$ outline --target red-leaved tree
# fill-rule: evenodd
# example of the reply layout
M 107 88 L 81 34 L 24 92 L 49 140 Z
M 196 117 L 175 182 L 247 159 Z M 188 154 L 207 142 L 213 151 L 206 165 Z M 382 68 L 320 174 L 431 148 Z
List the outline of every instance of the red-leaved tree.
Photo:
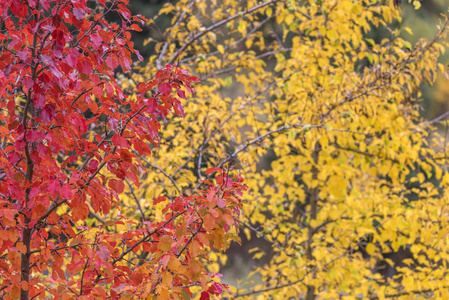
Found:
M 181 100 L 194 93 L 192 83 L 200 80 L 176 65 L 169 65 L 155 74 L 153 81 L 137 84 L 137 96 L 128 96 L 121 88 L 115 77 L 117 72 L 130 72 L 133 55 L 141 59 L 130 40 L 130 30 L 139 30 L 139 22 L 145 23 L 145 18 L 132 16 L 126 6 L 127 0 L 98 1 L 76 0 L 1 0 L 0 5 L 0 298 L 5 299 L 114 299 L 135 297 L 139 299 L 189 299 L 192 295 L 191 287 L 197 286 L 202 299 L 208 299 L 210 294 L 220 295 L 224 286 L 213 279 L 218 275 L 206 273 L 202 263 L 209 248 L 225 249 L 230 239 L 236 239 L 234 217 L 239 214 L 241 205 L 239 197 L 244 189 L 241 177 L 218 168 L 207 170 L 216 175 L 215 183 L 205 180 L 203 189 L 188 197 L 182 195 L 169 201 L 161 196 L 153 201 L 166 203 L 161 219 L 150 222 L 143 217 L 140 221 L 130 220 L 120 213 L 120 195 L 125 189 L 124 180 L 130 180 L 138 187 L 138 175 L 144 171 L 138 158 L 151 154 L 151 147 L 157 146 L 160 123 L 172 113 L 184 116 Z M 122 20 L 120 24 L 108 22 L 109 13 Z M 105 218 L 101 225 L 86 221 L 93 217 Z

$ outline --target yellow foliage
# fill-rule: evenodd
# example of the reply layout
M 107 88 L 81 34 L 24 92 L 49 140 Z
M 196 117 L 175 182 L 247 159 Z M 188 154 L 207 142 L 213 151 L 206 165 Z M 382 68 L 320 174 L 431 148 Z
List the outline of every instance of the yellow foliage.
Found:
M 208 178 L 204 170 L 214 166 L 233 165 L 242 172 L 249 189 L 245 195 L 244 215 L 241 220 L 244 236 L 270 240 L 274 253 L 265 266 L 256 270 L 262 280 L 246 291 L 239 288 L 233 296 L 245 299 L 288 299 L 292 297 L 336 299 L 388 298 L 395 294 L 429 297 L 447 294 L 446 276 L 449 247 L 447 232 L 449 225 L 446 188 L 449 184 L 445 136 L 440 137 L 432 122 L 425 122 L 419 118 L 420 86 L 423 82 L 432 83 L 445 68 L 436 61 L 446 46 L 441 41 L 447 34 L 447 22 L 441 27 L 437 37 L 432 41 L 421 40 L 414 46 L 399 36 L 400 27 L 391 24 L 402 20 L 400 12 L 391 1 L 316 0 L 304 1 L 249 0 L 197 1 L 180 0 L 174 4 L 166 4 L 160 14 L 171 13 L 172 25 L 165 31 L 165 39 L 155 47 L 160 52 L 134 74 L 136 82 L 146 80 L 161 66 L 178 62 L 202 79 L 193 98 L 184 104 L 186 119 L 173 118 L 163 124 L 160 144 L 146 164 L 152 170 L 142 176 L 146 194 L 139 197 L 143 206 L 151 205 L 148 199 L 161 194 L 174 197 L 180 193 L 190 195 L 196 191 L 199 181 Z M 413 258 L 394 270 L 400 275 L 391 280 L 376 273 L 376 266 L 383 260 L 382 255 L 402 250 L 411 251 Z M 371 39 L 366 34 L 377 27 L 388 28 L 390 36 L 382 40 Z M 216 271 L 221 254 L 212 255 L 211 270 Z M 267 258 L 260 249 L 252 255 L 256 258 Z M 152 209 L 151 218 L 158 218 L 157 209 Z M 133 196 L 129 196 L 129 206 L 135 206 Z M 412 1 L 417 9 L 420 1 Z

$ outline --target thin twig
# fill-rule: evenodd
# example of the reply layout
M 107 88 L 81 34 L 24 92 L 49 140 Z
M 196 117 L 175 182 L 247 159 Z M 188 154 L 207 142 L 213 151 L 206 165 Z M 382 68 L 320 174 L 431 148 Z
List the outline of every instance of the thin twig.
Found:
M 171 176 L 160 167 L 149 162 L 148 160 L 141 156 L 139 156 L 147 165 L 148 166 L 155 169 L 159 170 L 162 174 L 172 182 L 175 188 L 176 188 L 180 195 L 182 195 L 182 191 L 181 190 L 178 186 L 174 178 Z
M 140 204 L 140 202 L 135 192 L 133 187 L 127 178 L 125 178 L 125 180 L 128 185 L 137 205 L 139 210 L 141 213 L 143 221 L 147 221 L 146 220 L 145 214 Z
M 167 64 L 172 64 L 178 57 L 181 52 L 182 52 L 194 42 L 206 34 L 210 32 L 214 31 L 229 22 L 235 19 L 240 18 L 245 15 L 249 14 L 262 8 L 280 1 L 281 0 L 272 0 L 265 2 L 255 6 L 245 11 L 236 14 L 216 23 L 210 26 L 205 30 L 197 34 L 180 47 L 178 51 L 176 51 L 170 59 Z
M 156 66 L 158 70 L 162 69 L 162 61 L 164 58 L 165 53 L 167 50 L 170 43 L 168 42 L 170 41 L 166 41 L 163 45 L 161 49 L 161 51 L 156 61 Z M 182 12 L 174 24 L 171 28 L 175 28 L 180 25 L 180 24 L 184 19 L 185 15 L 186 15 L 188 10 L 190 10 L 193 5 L 194 5 L 195 1 L 191 1 L 187 6 Z

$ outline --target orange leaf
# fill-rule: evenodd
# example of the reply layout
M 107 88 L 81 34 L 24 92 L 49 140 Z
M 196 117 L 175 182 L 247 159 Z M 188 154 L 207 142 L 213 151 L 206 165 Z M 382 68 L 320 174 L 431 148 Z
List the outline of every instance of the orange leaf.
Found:
M 173 276 L 169 273 L 171 272 L 164 272 L 162 275 L 162 285 L 168 287 L 170 287 L 171 286 L 173 281 Z
M 207 169 L 205 173 L 207 174 L 205 175 L 208 175 L 217 171 L 220 171 L 218 172 L 222 173 L 222 171 L 219 167 L 215 167 L 213 168 Z
M 25 254 L 27 250 L 26 246 L 21 242 L 17 242 L 16 247 L 19 252 L 23 254 Z
M 20 283 L 22 290 L 27 291 L 29 290 L 29 286 L 28 282 L 24 281 L 21 281 L 21 285 Z
M 124 184 L 122 180 L 118 180 L 112 179 L 108 181 L 108 186 L 118 193 L 119 194 L 123 193 L 124 189 Z
M 125 149 L 121 149 L 120 152 L 120 156 L 121 160 L 128 163 L 132 163 L 133 158 L 132 155 L 129 151 L 130 150 Z

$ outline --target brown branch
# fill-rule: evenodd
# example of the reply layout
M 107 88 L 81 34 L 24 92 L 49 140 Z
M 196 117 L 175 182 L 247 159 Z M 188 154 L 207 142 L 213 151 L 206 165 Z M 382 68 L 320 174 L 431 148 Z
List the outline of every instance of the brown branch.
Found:
M 38 219 L 33 229 L 33 230 L 40 224 L 54 211 L 60 206 L 68 201 L 70 199 L 64 199 L 60 202 L 57 202 L 57 201 L 59 197 L 57 196 L 50 207 L 48 211 L 42 216 Z M 103 161 L 103 162 L 99 164 L 96 171 L 90 176 L 83 186 L 78 187 L 78 191 L 80 191 L 84 188 L 90 184 L 90 183 L 107 163 L 107 162 Z M 143 105 L 138 111 L 128 118 L 128 119 L 120 130 L 120 135 L 123 135 L 123 133 L 130 121 L 147 106 Z M 117 151 L 117 146 L 115 146 L 112 151 L 111 153 L 113 154 Z M 81 167 L 79 170 L 82 170 L 86 164 L 86 161 Z M 106 136 L 100 143 L 100 144 L 104 142 L 106 140 Z M 85 160 L 88 160 L 94 156 L 92 155 Z
M 302 277 L 302 278 L 292 282 L 276 286 L 258 290 L 254 290 L 246 292 L 241 293 L 237 293 L 233 295 L 232 294 L 233 298 L 235 298 L 253 295 L 256 294 L 267 292 L 283 288 L 287 287 L 303 282 L 303 281 L 305 277 Z
M 161 49 L 161 51 L 156 61 L 156 66 L 158 70 L 162 69 L 162 63 L 161 63 L 164 58 L 165 52 L 167 51 L 169 44 L 169 43 L 167 40 L 163 45 Z M 188 10 L 195 4 L 195 1 L 191 1 L 187 6 L 182 12 L 172 27 L 173 28 L 177 27 L 184 19 L 185 15 L 186 15 Z
M 139 156 L 147 165 L 148 166 L 155 169 L 159 171 L 167 178 L 172 182 L 175 188 L 176 188 L 180 195 L 182 195 L 182 191 L 181 190 L 178 186 L 174 178 L 171 176 L 160 167 L 156 165 L 154 165 L 147 160 L 143 157 L 139 155 Z
M 124 258 L 128 253 L 132 251 L 138 246 L 142 243 L 146 241 L 153 235 L 175 219 L 186 212 L 188 210 L 185 210 L 181 212 L 174 215 L 160 226 L 152 231 L 148 233 L 140 240 L 133 245 L 129 247 L 126 251 L 123 251 L 121 255 L 117 258 L 113 260 L 112 265 L 116 264 L 116 263 Z
M 110 6 L 98 19 L 94 21 L 88 30 L 78 39 L 70 46 L 70 48 L 74 48 L 78 45 L 80 41 L 90 34 L 91 32 L 99 23 L 112 9 L 115 5 L 116 4 L 116 0 L 112 0 L 112 2 Z
M 80 290 L 79 295 L 83 295 L 83 287 L 84 275 L 88 265 L 90 259 L 89 257 L 86 261 L 85 265 L 82 272 L 80 282 Z
M 170 59 L 167 64 L 171 64 L 178 58 L 179 54 L 185 50 L 188 47 L 195 41 L 203 36 L 208 33 L 214 31 L 229 22 L 235 19 L 240 18 L 245 15 L 249 14 L 262 8 L 280 1 L 281 0 L 271 0 L 266 2 L 265 2 L 255 6 L 245 11 L 236 14 L 216 23 L 210 26 L 203 31 L 198 33 L 179 48 Z
M 265 19 L 259 23 L 249 32 L 244 36 L 238 40 L 233 43 L 234 44 L 224 46 L 224 51 L 226 52 L 230 49 L 236 46 L 242 42 L 248 39 L 252 34 L 258 30 L 266 23 L 273 18 L 274 14 L 272 17 L 269 17 Z M 214 56 L 220 54 L 218 50 L 205 54 L 205 58 L 212 56 Z M 195 59 L 196 58 L 192 56 L 181 60 L 181 64 L 184 64 Z
M 241 146 L 231 154 L 225 159 L 215 166 L 220 168 L 228 162 L 234 159 L 240 152 L 244 151 L 250 146 L 263 140 L 267 137 L 279 132 L 293 128 L 297 127 L 300 125 L 298 123 L 297 125 L 285 126 L 283 126 L 277 129 L 268 132 L 260 136 L 249 141 L 244 145 Z M 192 192 L 192 195 L 203 183 L 204 182 L 199 182 L 194 188 Z M 205 177 L 207 178 L 209 177 L 213 174 L 210 174 Z
M 441 115 L 431 120 L 424 122 L 418 125 L 425 127 L 425 126 L 429 126 L 439 122 L 440 121 L 444 119 L 449 116 L 449 110 Z M 413 133 L 417 131 L 419 130 L 414 130 Z
M 73 106 L 76 102 L 79 99 L 85 94 L 89 92 L 94 88 L 104 84 L 106 83 L 102 82 L 100 83 L 95 86 L 83 91 L 77 96 L 74 99 L 71 104 L 71 107 L 73 107 Z
M 399 292 L 395 294 L 387 294 L 383 296 L 386 298 L 396 298 L 402 296 L 409 295 L 413 295 L 427 293 L 434 292 L 440 289 L 440 288 L 436 288 L 434 289 L 417 290 L 411 291 L 407 291 Z M 378 296 L 372 296 L 367 299 L 374 300 L 380 299 L 380 297 Z M 447 286 L 445 287 L 444 287 L 441 289 L 446 289 L 449 287 Z M 361 298 L 356 298 L 359 299 L 363 299 Z M 365 299 L 367 298 L 362 298 Z
M 140 204 L 140 202 L 135 192 L 133 187 L 127 178 L 125 178 L 125 180 L 128 185 L 137 205 L 140 212 L 141 212 L 143 222 L 144 221 L 146 221 L 145 213 L 144 212 Z
M 238 68 L 239 66 L 240 65 L 235 65 L 227 68 L 216 71 L 213 73 L 211 73 L 201 78 L 203 81 L 212 77 L 223 74 L 228 73 Z M 293 49 L 289 48 L 282 48 L 282 49 L 270 51 L 265 52 L 258 55 L 254 57 L 256 60 L 261 59 L 268 56 L 273 55 L 280 52 L 285 51 L 290 51 Z M 279 81 L 286 80 L 286 79 L 287 78 L 279 80 Z M 288 76 L 289 77 L 292 75 Z
M 256 233 L 256 235 L 263 239 L 272 245 L 277 248 L 281 251 L 287 256 L 289 257 L 293 257 L 295 255 L 289 254 L 288 255 L 287 250 L 276 241 L 271 240 L 263 234 L 260 231 L 253 227 L 249 224 L 239 219 L 238 218 L 238 222 L 242 224 L 249 229 L 255 233 Z
M 200 231 L 202 228 L 203 224 L 203 220 L 201 218 L 201 223 L 199 227 L 194 234 L 190 237 L 188 241 L 181 250 L 176 256 L 178 259 L 182 254 L 187 248 L 192 241 Z M 199 215 L 198 212 L 197 214 Z
M 89 216 L 94 218 L 97 219 L 100 223 L 104 224 L 106 221 L 104 219 L 94 212 L 93 212 L 91 208 L 89 206 Z
M 29 226 L 31 220 L 26 213 L 24 215 L 24 220 L 22 236 L 22 242 L 26 248 L 26 253 L 21 253 L 21 282 L 25 281 L 29 285 L 30 277 L 30 253 L 32 229 Z M 29 184 L 31 186 L 33 180 L 34 162 L 31 157 L 30 150 L 30 144 L 27 138 L 27 134 L 28 112 L 32 104 L 32 89 L 30 89 L 27 94 L 27 98 L 23 114 L 22 124 L 24 128 L 24 137 L 25 147 L 24 145 L 27 168 L 25 179 Z M 40 61 L 35 62 L 34 60 L 38 58 L 39 53 L 36 53 L 36 49 L 39 36 L 37 30 L 33 36 L 33 42 L 31 47 L 32 67 L 32 81 L 36 82 L 37 77 L 36 73 Z M 20 209 L 22 210 L 26 209 L 30 200 L 29 196 L 32 188 L 28 187 L 25 192 L 25 205 Z M 21 288 L 20 297 L 21 300 L 29 300 L 29 290 Z M 34 12 L 33 19 L 37 24 L 38 18 L 38 14 Z
M 217 167 L 221 168 L 222 166 L 237 156 L 240 152 L 244 151 L 250 146 L 254 144 L 258 143 L 262 141 L 267 137 L 279 132 L 300 126 L 298 123 L 297 125 L 285 126 L 283 126 L 277 129 L 269 131 L 247 142 L 245 145 L 241 146 L 231 154 L 224 160 L 217 165 Z
M 399 164 L 400 162 L 398 160 L 390 158 L 385 156 L 378 155 L 371 153 L 358 150 L 360 149 L 355 149 L 351 148 L 341 147 L 338 145 L 336 145 L 336 149 L 346 151 L 352 152 L 370 157 L 374 157 L 379 159 L 386 160 L 397 163 Z
M 65 249 L 73 249 L 77 247 L 83 245 L 79 243 L 79 244 L 68 246 L 64 246 L 56 248 L 50 249 L 50 251 L 54 252 Z M 39 249 L 35 249 L 37 250 L 33 250 L 28 253 L 32 254 L 39 253 L 43 250 Z

